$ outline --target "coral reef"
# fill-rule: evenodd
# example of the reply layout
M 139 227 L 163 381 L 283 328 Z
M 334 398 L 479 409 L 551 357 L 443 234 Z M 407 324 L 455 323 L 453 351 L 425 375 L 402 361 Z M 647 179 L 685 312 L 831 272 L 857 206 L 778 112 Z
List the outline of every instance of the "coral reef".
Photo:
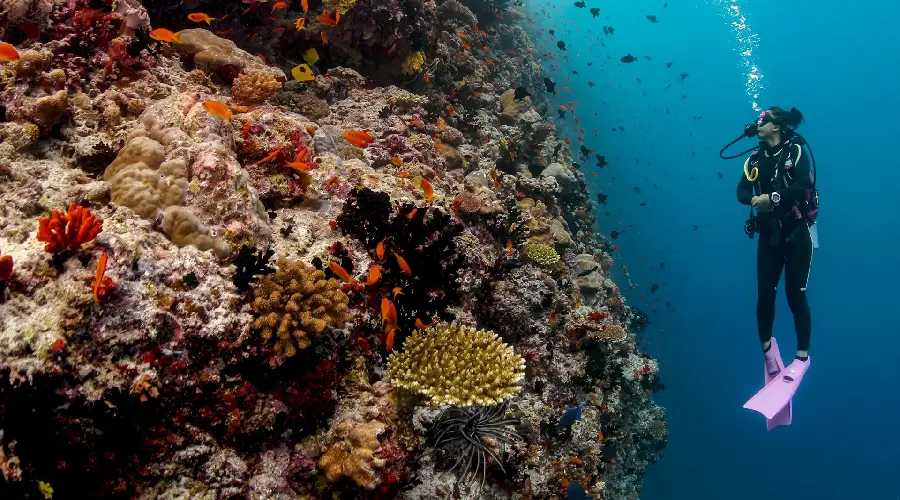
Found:
M 594 498 L 635 499 L 647 465 L 659 459 L 667 439 L 665 413 L 651 398 L 663 388 L 657 363 L 637 347 L 648 316 L 627 305 L 610 273 L 615 257 L 594 221 L 584 176 L 551 119 L 543 76 L 521 7 L 505 0 L 330 0 L 302 3 L 130 0 L 1 0 L 0 37 L 20 53 L 0 74 L 0 489 L 0 498 L 449 498 L 558 498 L 566 481 L 581 483 Z M 311 66 L 308 81 L 287 80 L 301 59 Z M 203 12 L 215 19 L 207 31 L 187 16 Z

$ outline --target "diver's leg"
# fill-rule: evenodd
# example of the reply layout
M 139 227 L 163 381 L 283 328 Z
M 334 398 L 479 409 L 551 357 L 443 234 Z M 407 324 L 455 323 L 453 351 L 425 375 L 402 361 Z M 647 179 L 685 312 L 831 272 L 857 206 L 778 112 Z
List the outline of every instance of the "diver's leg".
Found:
M 808 351 L 810 343 L 811 329 L 811 315 L 806 295 L 807 286 L 813 252 L 811 239 L 808 231 L 800 230 L 798 236 L 794 241 L 786 245 L 785 256 L 785 285 L 788 304 L 793 314 L 798 343 L 797 352 L 797 357 L 804 361 L 808 356 Z
M 757 316 L 759 339 L 765 352 L 771 347 L 771 341 L 775 315 L 776 291 L 784 264 L 784 260 L 780 248 L 769 244 L 769 238 L 761 234 L 759 240 L 757 256 L 757 271 L 758 289 Z

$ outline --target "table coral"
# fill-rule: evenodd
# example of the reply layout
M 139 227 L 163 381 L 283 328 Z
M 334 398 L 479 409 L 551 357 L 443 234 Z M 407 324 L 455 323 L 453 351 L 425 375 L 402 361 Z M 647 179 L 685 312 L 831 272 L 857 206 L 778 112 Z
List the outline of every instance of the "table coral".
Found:
M 474 329 L 458 325 L 439 325 L 416 331 L 406 339 L 402 353 L 393 353 L 387 362 L 392 385 L 425 394 L 436 404 L 451 404 L 460 406 L 496 404 L 520 391 L 518 383 L 523 377 L 525 360 L 514 352 L 513 348 L 503 343 L 494 332 Z
M 258 332 L 265 343 L 273 343 L 276 354 L 290 357 L 311 345 L 311 337 L 321 335 L 328 326 L 341 328 L 349 318 L 347 295 L 340 291 L 340 282 L 334 279 L 326 280 L 323 272 L 300 261 L 292 261 L 282 258 L 277 262 L 277 271 L 260 280 L 254 286 L 253 310 L 257 317 L 252 326 Z

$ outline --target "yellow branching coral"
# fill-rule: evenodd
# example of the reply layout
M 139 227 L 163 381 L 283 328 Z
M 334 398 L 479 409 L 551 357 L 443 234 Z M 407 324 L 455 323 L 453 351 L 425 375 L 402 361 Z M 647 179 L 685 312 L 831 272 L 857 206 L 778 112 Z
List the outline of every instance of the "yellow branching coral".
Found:
M 349 318 L 347 295 L 340 290 L 340 282 L 334 279 L 326 280 L 323 272 L 300 261 L 290 261 L 282 258 L 277 263 L 278 271 L 267 276 L 254 285 L 253 311 L 258 316 L 252 325 L 266 343 L 272 339 L 277 354 L 289 357 L 294 356 L 298 350 L 306 349 L 311 344 L 310 336 L 322 334 L 327 326 L 341 328 Z
M 403 74 L 410 75 L 414 73 L 420 73 L 424 67 L 425 61 L 423 53 L 421 51 L 415 52 L 408 55 L 401 65 L 401 70 Z
M 437 325 L 424 330 L 417 330 L 405 340 L 403 353 L 394 352 L 387 362 L 392 385 L 428 395 L 435 404 L 448 404 L 460 406 L 496 404 L 520 391 L 518 383 L 524 377 L 524 359 L 513 351 L 512 347 L 504 344 L 494 332 L 453 325 Z
M 554 248 L 548 245 L 536 243 L 528 243 L 522 248 L 522 253 L 525 258 L 543 267 L 549 267 L 560 261 L 560 257 Z
M 245 104 L 250 104 L 261 103 L 270 97 L 274 92 L 282 87 L 282 83 L 277 80 L 275 76 L 269 73 L 259 72 L 254 71 L 240 74 L 233 82 L 232 95 L 236 101 Z
M 358 485 L 371 490 L 379 484 L 379 476 L 374 468 L 384 466 L 384 460 L 375 456 L 376 452 L 380 447 L 378 435 L 385 430 L 385 425 L 375 420 L 365 423 L 360 423 L 348 420 L 343 420 L 335 427 L 333 440 L 319 460 L 319 467 L 324 471 L 327 481 L 334 482 L 345 476 L 350 478 Z

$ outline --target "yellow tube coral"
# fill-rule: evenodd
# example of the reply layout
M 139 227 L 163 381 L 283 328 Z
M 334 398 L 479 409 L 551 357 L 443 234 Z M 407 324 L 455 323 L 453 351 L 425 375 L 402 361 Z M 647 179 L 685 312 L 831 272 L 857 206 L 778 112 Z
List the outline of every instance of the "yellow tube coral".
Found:
M 410 75 L 414 73 L 421 73 L 425 63 L 424 55 L 420 50 L 419 52 L 415 52 L 408 55 L 401 65 L 401 70 L 403 74 Z
M 509 346 L 503 343 L 494 332 L 474 329 L 463 326 L 445 324 L 431 327 L 426 330 L 417 330 L 405 340 L 403 353 L 393 352 L 388 361 L 388 370 L 392 385 L 428 395 L 434 404 L 448 404 L 460 406 L 495 404 L 517 393 L 520 389 L 519 383 L 524 376 L 524 359 Z

